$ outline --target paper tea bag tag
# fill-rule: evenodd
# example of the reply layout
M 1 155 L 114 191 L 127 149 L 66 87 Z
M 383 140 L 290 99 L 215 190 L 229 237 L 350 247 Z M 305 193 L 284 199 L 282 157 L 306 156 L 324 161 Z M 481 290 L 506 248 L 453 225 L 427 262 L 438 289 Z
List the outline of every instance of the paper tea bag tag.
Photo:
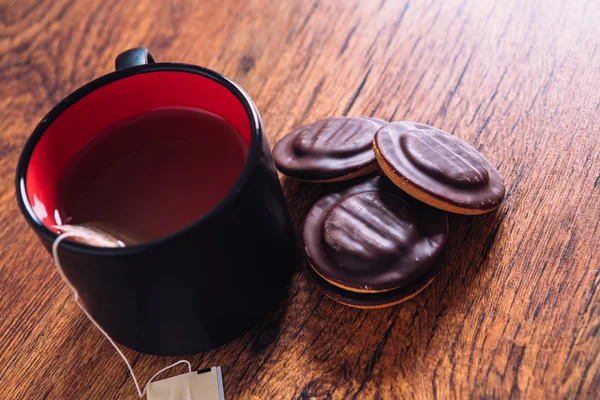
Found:
M 213 367 L 211 368 L 184 374 L 162 380 L 149 383 L 146 392 L 148 400 L 225 400 L 222 382 L 221 367 Z

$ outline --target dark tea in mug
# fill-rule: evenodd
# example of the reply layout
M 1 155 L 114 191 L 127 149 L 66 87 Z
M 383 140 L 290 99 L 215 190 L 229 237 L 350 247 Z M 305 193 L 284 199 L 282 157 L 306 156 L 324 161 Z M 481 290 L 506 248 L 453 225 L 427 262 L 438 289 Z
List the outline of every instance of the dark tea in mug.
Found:
M 58 203 L 58 211 L 62 224 L 94 224 L 106 227 L 110 232 L 122 232 L 137 242 L 150 241 L 180 230 L 215 207 L 231 189 L 242 171 L 247 157 L 248 145 L 238 131 L 224 119 L 212 113 L 188 107 L 168 107 L 144 112 L 119 122 L 109 127 L 94 138 L 82 148 L 69 163 L 60 183 Z

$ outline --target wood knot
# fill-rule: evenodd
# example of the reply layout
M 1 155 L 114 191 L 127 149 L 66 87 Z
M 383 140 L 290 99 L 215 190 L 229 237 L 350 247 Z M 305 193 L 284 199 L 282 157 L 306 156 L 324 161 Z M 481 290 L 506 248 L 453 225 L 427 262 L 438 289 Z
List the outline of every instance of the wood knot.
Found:
M 240 62 L 239 68 L 242 73 L 247 74 L 254 68 L 255 64 L 255 60 L 253 57 L 249 56 L 243 56 Z

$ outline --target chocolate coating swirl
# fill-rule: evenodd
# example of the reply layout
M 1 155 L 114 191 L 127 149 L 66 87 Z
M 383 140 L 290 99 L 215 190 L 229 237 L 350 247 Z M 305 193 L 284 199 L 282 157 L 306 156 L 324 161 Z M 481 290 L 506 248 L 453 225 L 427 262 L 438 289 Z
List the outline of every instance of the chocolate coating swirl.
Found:
M 406 254 L 412 253 L 412 243 L 417 235 L 415 218 L 411 213 L 410 207 L 403 199 L 388 193 L 376 191 L 355 194 L 343 199 L 327 213 L 322 230 L 323 246 L 328 255 L 329 259 L 344 267 L 360 273 L 367 273 L 382 266 L 386 262 L 392 262 L 399 252 Z

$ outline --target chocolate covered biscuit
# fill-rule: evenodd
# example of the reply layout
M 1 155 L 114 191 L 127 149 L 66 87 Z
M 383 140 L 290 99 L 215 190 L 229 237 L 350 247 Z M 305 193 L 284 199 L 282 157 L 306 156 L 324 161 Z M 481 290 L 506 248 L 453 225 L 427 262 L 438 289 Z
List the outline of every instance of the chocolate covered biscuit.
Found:
M 439 261 L 447 238 L 448 227 L 446 213 L 430 207 L 409 197 L 383 176 L 377 176 L 335 187 L 333 191 L 320 199 L 308 213 L 304 226 L 303 235 L 307 259 L 315 272 L 330 283 L 346 290 L 357 292 L 380 292 L 392 290 L 412 283 L 422 276 Z
M 498 207 L 504 198 L 505 190 L 501 177 L 495 167 L 475 149 L 457 138 L 438 129 L 422 124 L 406 122 L 394 122 L 384 126 L 375 135 L 374 148 L 377 159 L 383 171 L 397 186 L 412 196 L 434 207 L 459 214 L 479 214 L 488 212 Z
M 322 182 L 342 181 L 365 175 L 379 169 L 372 146 L 374 135 L 386 122 L 375 118 L 363 117 L 339 117 L 319 121 L 296 129 L 281 139 L 273 149 L 273 157 L 278 170 L 291 177 L 307 181 Z

